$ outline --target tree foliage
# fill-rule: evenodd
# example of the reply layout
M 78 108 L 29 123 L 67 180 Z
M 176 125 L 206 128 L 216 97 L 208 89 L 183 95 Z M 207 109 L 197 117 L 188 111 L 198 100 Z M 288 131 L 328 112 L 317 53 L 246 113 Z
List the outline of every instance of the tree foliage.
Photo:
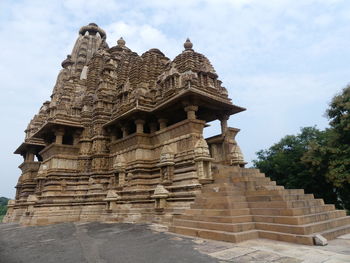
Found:
M 283 185 L 287 188 L 303 188 L 308 193 L 313 193 L 317 197 L 322 198 L 328 203 L 334 203 L 338 207 L 350 209 L 350 86 L 347 86 L 341 93 L 333 98 L 326 113 L 330 121 L 330 128 L 321 131 L 313 127 L 302 128 L 300 134 L 294 135 L 287 135 L 267 150 L 262 150 L 257 153 L 257 160 L 253 161 L 254 165 L 269 176 L 279 184 Z
M 9 200 L 10 199 L 8 199 L 4 197 L 0 197 L 0 216 L 2 216 L 6 214 L 7 210 L 7 204 Z M 1 223 L 1 219 L 0 221 Z

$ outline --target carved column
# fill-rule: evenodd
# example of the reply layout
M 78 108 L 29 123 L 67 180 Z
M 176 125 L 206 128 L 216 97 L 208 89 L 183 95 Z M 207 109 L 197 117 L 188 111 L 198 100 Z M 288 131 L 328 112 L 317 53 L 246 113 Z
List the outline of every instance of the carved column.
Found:
M 136 133 L 144 133 L 144 127 L 145 121 L 140 119 L 136 119 L 138 120 L 135 120 L 136 129 Z
M 229 118 L 229 116 L 228 115 L 224 115 L 220 118 L 221 126 L 221 133 L 224 134 L 225 134 L 225 133 L 227 130 L 228 126 L 227 122 Z
M 56 135 L 55 142 L 57 144 L 62 144 L 63 140 L 64 133 L 64 129 L 62 128 L 57 128 L 59 129 L 55 130 L 55 137 Z
M 32 162 L 34 161 L 34 155 L 33 151 L 31 151 L 29 150 L 26 154 L 26 156 L 25 161 Z
M 190 105 L 188 107 L 187 105 L 184 109 L 186 113 L 187 111 L 187 119 L 192 120 L 196 119 L 196 111 L 198 110 L 198 106 Z

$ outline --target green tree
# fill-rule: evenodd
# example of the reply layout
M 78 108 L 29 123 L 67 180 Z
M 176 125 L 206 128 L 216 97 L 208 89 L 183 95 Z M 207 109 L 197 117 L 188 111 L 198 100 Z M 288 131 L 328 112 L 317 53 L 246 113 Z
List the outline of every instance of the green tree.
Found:
M 327 140 L 311 144 L 309 149 L 305 154 L 302 160 L 313 173 L 321 173 L 328 181 L 332 183 L 333 188 L 337 195 L 341 206 L 350 210 L 350 86 L 347 86 L 343 91 L 332 99 L 329 109 L 325 112 L 330 121 L 330 128 L 326 130 Z
M 322 169 L 317 173 L 310 169 L 309 165 L 302 161 L 304 154 L 310 149 L 310 145 L 325 141 L 327 136 L 326 132 L 321 131 L 314 127 L 306 127 L 301 129 L 300 133 L 296 135 L 288 135 L 283 138 L 277 143 L 272 146 L 267 150 L 262 150 L 257 153 L 257 160 L 253 160 L 254 166 L 258 168 L 278 184 L 290 189 L 294 189 L 303 188 L 306 193 L 313 193 L 318 198 L 323 198 L 328 203 L 333 203 L 339 206 L 341 205 L 338 200 L 337 195 L 333 188 L 333 186 L 323 175 L 323 171 Z
M 10 199 L 8 199 L 4 197 L 0 197 L 0 222 L 1 222 L 3 217 L 6 215 L 7 209 L 7 204 L 9 200 Z
M 350 210 L 350 86 L 347 86 L 342 92 L 333 98 L 325 114 L 329 119 L 330 128 L 321 131 L 313 127 L 302 128 L 300 134 L 286 136 L 267 150 L 262 150 L 257 153 L 257 160 L 253 161 L 254 165 L 269 176 L 279 184 L 283 185 L 287 188 L 303 188 L 308 193 L 313 193 L 317 197 L 322 198 L 328 203 L 334 203 L 338 207 Z

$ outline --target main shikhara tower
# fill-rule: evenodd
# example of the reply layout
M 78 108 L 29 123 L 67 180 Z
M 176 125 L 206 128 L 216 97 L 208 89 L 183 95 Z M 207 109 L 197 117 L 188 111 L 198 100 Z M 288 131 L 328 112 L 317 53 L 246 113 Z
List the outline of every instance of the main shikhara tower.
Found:
M 264 237 L 308 244 L 313 242 L 313 233 L 322 233 L 329 238 L 350 230 L 350 221 L 343 211 L 334 210 L 333 205 L 324 205 L 323 201 L 304 194 L 302 190 L 286 190 L 272 182 L 256 169 L 246 169 L 241 150 L 234 139 L 239 129 L 227 127 L 228 117 L 246 109 L 233 104 L 209 60 L 203 55 L 195 51 L 189 39 L 184 43 L 184 50 L 171 61 L 160 50 L 153 48 L 140 55 L 129 49 L 122 37 L 117 41 L 117 45 L 109 48 L 106 42 L 106 33 L 93 22 L 81 28 L 72 52 L 63 62 L 50 101 L 46 101 L 27 126 L 25 140 L 14 153 L 24 156 L 24 161 L 20 166 L 22 173 L 18 181 L 15 201 L 10 201 L 6 221 L 27 224 L 45 224 L 72 221 L 155 222 L 167 225 L 175 232 L 235 242 L 251 238 Z M 210 121 L 221 120 L 221 134 L 204 140 L 203 130 Z M 314 229 L 308 229 L 306 224 L 315 223 Z M 333 232 L 328 228 L 337 228 Z

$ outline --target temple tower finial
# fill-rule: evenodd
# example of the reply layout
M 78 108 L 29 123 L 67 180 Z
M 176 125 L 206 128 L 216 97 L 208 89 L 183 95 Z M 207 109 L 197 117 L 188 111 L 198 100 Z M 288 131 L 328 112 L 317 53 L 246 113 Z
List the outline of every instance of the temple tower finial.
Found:
M 185 51 L 186 50 L 192 50 L 193 45 L 189 38 L 187 38 L 184 44 Z
M 118 47 L 121 47 L 125 46 L 126 43 L 124 39 L 122 38 L 124 37 L 120 37 L 120 38 L 117 42 Z

